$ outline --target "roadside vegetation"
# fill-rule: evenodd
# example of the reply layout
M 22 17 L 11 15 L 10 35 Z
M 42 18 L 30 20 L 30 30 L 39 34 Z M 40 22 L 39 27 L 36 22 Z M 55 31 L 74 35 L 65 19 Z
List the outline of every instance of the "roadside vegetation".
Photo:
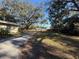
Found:
M 79 1 L 77 0 L 51 0 L 47 2 L 45 1 L 43 1 L 44 3 L 45 4 L 41 3 L 40 2 L 39 6 L 36 6 L 30 3 L 27 2 L 29 1 L 23 2 L 20 0 L 3 0 L 2 5 L 1 3 L 0 14 L 0 20 L 2 21 L 11 22 L 12 24 L 15 23 L 14 26 L 15 26 L 15 27 L 10 28 L 14 25 L 10 25 L 12 26 L 8 25 L 6 26 L 9 26 L 9 28 L 5 29 L 3 28 L 5 27 L 1 28 L 0 29 L 0 39 L 5 39 L 5 37 L 8 38 L 15 38 L 16 40 L 16 37 L 22 39 L 20 40 L 25 39 L 28 41 L 26 42 L 21 45 L 20 45 L 19 40 L 14 42 L 15 44 L 14 46 L 11 40 L 11 42 L 7 39 L 8 40 L 1 41 L 0 45 L 2 43 L 7 44 L 4 42 L 9 41 L 9 42 L 8 46 L 10 44 L 12 45 L 9 47 L 13 47 L 17 45 L 18 43 L 19 45 L 20 46 L 17 46 L 16 50 L 18 49 L 21 53 L 20 52 L 21 56 L 21 59 L 79 59 L 79 4 L 78 6 Z M 8 32 L 12 29 L 13 30 L 15 29 L 17 32 L 18 33 L 13 35 Z M 6 47 L 7 45 L 3 45 L 3 47 L 5 47 L 7 49 Z M 15 25 L 16 24 L 18 24 L 17 28 L 16 26 Z M 4 24 L 5 23 L 1 23 L 3 26 Z M 27 38 L 30 37 L 32 38 Z M 50 24 L 50 28 L 49 26 Z M 14 30 L 13 32 L 15 32 Z M 23 40 L 22 42 L 24 42 Z M 6 25 L 6 22 L 5 24 Z

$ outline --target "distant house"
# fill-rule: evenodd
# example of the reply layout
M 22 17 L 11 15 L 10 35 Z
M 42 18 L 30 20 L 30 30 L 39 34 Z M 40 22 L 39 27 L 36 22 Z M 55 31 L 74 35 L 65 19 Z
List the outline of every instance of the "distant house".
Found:
M 19 25 L 15 23 L 4 21 L 0 20 L 0 29 L 4 30 L 5 32 L 7 30 L 9 34 L 15 34 L 19 33 Z

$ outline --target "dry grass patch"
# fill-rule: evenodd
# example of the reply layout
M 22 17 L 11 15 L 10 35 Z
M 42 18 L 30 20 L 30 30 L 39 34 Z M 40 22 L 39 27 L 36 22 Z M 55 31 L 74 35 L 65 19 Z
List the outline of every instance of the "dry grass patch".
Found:
M 61 50 L 66 51 L 75 51 L 76 49 L 76 47 L 68 46 L 67 43 L 64 43 L 60 41 L 56 41 L 56 39 L 52 39 L 47 38 L 43 39 L 42 43 L 47 44 L 49 46 L 55 47 Z

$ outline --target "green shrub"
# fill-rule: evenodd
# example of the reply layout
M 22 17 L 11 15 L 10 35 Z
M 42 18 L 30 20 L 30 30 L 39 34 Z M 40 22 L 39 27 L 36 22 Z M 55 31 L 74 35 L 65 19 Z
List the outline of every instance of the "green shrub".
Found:
M 0 35 L 8 35 L 9 31 L 9 30 L 6 29 L 5 31 L 2 27 L 0 30 Z

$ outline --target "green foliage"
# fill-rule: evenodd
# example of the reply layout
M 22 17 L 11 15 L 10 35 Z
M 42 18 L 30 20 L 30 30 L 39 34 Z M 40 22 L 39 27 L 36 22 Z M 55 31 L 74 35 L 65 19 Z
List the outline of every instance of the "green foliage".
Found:
M 50 20 L 52 25 L 56 27 L 58 27 L 62 25 L 63 24 L 62 20 L 63 22 L 63 17 L 67 16 L 69 12 L 68 11 L 66 7 L 65 9 L 65 3 L 66 5 L 65 1 L 59 0 L 54 1 L 56 0 L 52 1 L 51 2 L 49 9 L 49 15 L 50 19 L 48 20 Z
M 49 20 L 51 23 L 51 28 L 57 29 L 58 31 L 62 29 L 63 28 L 65 23 L 64 22 L 64 18 L 68 18 L 70 16 L 70 12 L 71 10 L 74 11 L 74 9 L 79 9 L 77 7 L 79 6 L 77 5 L 75 0 L 70 1 L 68 0 L 51 0 L 49 6 L 48 13 L 49 11 Z M 70 4 L 72 3 L 73 5 L 72 6 L 67 4 L 71 3 Z M 68 25 L 67 23 L 66 25 Z M 71 22 L 72 22 L 72 21 L 71 20 Z
M 34 6 L 35 5 L 29 4 L 31 3 L 26 3 L 22 2 L 19 0 L 9 0 L 11 1 L 7 0 L 4 0 L 3 3 L 3 9 L 5 9 L 1 11 L 1 15 L 2 15 L 4 19 L 5 17 L 6 21 L 8 21 L 15 22 L 20 24 L 20 26 L 24 28 L 25 27 L 28 29 L 30 25 L 35 24 L 33 23 L 37 22 L 38 18 L 44 17 L 43 16 L 42 9 Z
M 0 35 L 8 35 L 9 33 L 9 31 L 8 30 L 4 30 L 2 27 L 0 30 Z

